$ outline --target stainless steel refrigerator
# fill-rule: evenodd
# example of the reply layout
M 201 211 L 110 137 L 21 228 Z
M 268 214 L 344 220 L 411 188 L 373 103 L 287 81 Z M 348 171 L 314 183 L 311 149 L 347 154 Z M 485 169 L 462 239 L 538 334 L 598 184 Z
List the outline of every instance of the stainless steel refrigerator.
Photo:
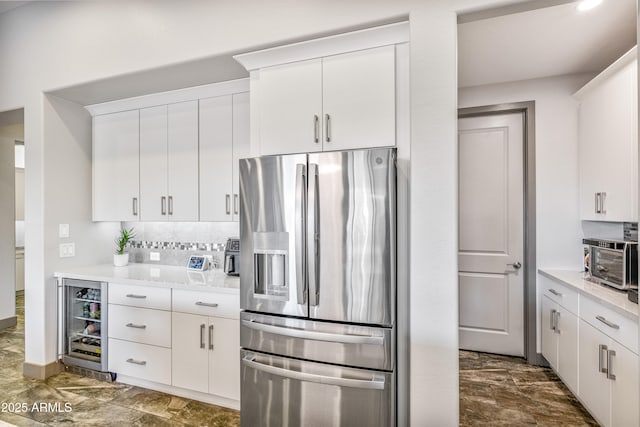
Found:
M 243 426 L 395 426 L 396 391 L 395 374 L 396 342 L 395 325 L 396 313 L 396 181 L 395 148 L 262 157 L 240 160 L 240 231 L 241 377 L 241 422 Z

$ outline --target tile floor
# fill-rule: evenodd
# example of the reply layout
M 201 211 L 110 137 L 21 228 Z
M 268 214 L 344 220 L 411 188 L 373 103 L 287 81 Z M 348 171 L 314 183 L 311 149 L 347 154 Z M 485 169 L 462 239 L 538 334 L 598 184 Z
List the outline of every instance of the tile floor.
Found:
M 19 426 L 71 425 L 90 426 L 210 426 L 223 427 L 239 425 L 239 412 L 220 407 L 118 383 L 107 383 L 65 372 L 42 381 L 22 377 L 22 365 L 24 358 L 24 295 L 18 293 L 17 300 L 18 323 L 16 327 L 0 331 L 0 406 L 0 427 L 4 422 Z M 550 370 L 529 365 L 521 359 L 480 353 L 460 351 L 460 426 L 594 426 L 598 425 Z M 60 412 L 33 411 L 33 403 L 60 403 Z M 17 408 L 4 405 L 23 404 L 30 410 L 17 413 Z M 70 405 L 71 412 L 65 412 L 65 403 Z
M 523 359 L 475 352 L 459 351 L 460 367 L 460 426 L 547 426 L 551 427 L 562 426 L 599 426 L 597 423 L 551 370 L 527 364 Z

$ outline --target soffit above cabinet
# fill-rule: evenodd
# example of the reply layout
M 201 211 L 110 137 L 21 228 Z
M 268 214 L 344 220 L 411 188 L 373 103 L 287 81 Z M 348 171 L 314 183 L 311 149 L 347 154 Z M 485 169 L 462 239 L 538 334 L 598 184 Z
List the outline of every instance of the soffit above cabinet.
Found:
M 637 46 L 635 46 L 614 62 L 580 89 L 573 95 L 576 99 L 581 100 L 585 94 L 589 93 L 591 89 L 599 85 L 603 82 L 608 79 L 620 70 L 637 59 Z
M 408 21 L 371 28 L 322 38 L 251 52 L 237 55 L 233 57 L 249 71 L 276 65 L 300 61 L 377 47 L 408 42 L 410 38 Z

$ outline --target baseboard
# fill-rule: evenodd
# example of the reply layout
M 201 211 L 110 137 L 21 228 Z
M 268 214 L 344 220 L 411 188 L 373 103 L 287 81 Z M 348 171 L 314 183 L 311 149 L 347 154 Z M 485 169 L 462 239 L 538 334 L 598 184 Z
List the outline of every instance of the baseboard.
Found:
M 57 374 L 65 370 L 63 365 L 57 361 L 55 361 L 45 365 L 39 365 L 31 363 L 25 362 L 23 364 L 23 376 L 42 380 L 46 379 L 49 377 Z
M 13 316 L 8 318 L 0 320 L 0 330 L 16 326 L 17 324 L 17 316 Z

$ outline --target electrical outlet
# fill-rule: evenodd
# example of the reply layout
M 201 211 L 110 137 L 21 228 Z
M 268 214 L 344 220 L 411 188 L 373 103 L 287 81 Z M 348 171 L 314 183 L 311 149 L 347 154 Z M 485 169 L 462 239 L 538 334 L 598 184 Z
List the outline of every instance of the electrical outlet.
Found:
M 153 261 L 160 261 L 160 253 L 158 252 L 150 252 L 150 260 Z
M 75 255 L 75 243 L 64 243 L 59 245 L 59 257 L 63 258 L 66 257 L 74 257 Z

